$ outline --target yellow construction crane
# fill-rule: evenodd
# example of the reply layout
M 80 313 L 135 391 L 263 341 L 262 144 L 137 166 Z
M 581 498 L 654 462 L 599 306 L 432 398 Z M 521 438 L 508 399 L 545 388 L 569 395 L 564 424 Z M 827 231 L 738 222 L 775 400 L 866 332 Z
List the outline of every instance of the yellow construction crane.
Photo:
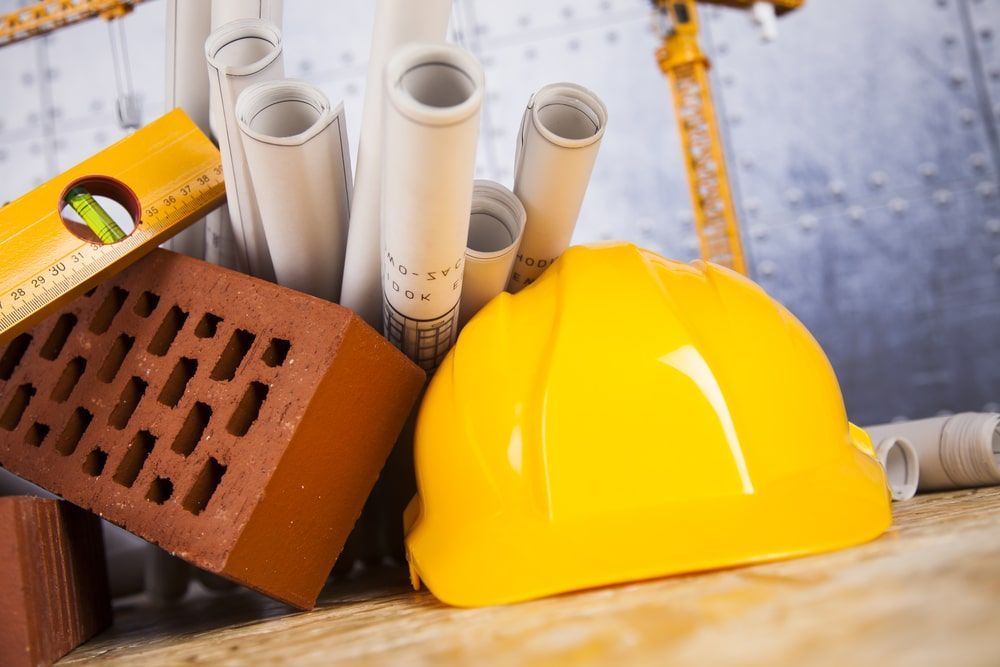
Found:
M 49 0 L 30 4 L 10 13 L 0 16 L 0 47 L 11 44 L 95 17 L 111 20 L 126 15 L 143 0 Z
M 709 60 L 699 45 L 696 0 L 651 0 L 667 26 L 657 57 L 661 69 L 670 81 L 682 145 L 702 258 L 746 274 L 746 264 L 724 159 L 724 154 L 708 77 Z M 755 17 L 761 24 L 766 38 L 771 38 L 771 27 L 774 16 L 798 8 L 806 0 L 698 0 L 699 2 L 753 10 Z
M 115 106 L 120 126 L 125 129 L 134 129 L 141 125 L 140 104 L 132 86 L 131 69 L 123 24 L 114 20 L 129 14 L 142 0 L 47 0 L 26 5 L 15 11 L 0 15 L 0 47 L 6 46 L 99 16 L 107 21 L 118 97 Z

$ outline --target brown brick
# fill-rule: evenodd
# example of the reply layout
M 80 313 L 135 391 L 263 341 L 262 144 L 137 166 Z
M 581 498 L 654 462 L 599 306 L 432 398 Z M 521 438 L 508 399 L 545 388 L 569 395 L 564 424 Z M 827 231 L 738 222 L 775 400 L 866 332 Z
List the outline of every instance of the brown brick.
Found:
M 347 308 L 166 251 L 157 251 L 10 343 L 0 359 L 0 465 L 201 567 L 300 608 L 311 608 L 421 388 L 425 374 Z
M 0 664 L 9 667 L 49 665 L 110 624 L 111 610 L 100 523 L 97 517 L 65 502 L 31 497 L 0 497 Z

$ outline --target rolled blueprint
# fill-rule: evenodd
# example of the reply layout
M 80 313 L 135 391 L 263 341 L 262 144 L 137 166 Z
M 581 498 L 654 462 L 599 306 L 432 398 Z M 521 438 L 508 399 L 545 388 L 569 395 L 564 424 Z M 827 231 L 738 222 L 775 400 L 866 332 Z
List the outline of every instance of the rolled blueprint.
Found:
M 918 492 L 964 488 L 1000 484 L 1000 413 L 961 413 L 950 416 L 873 426 L 865 429 L 876 444 L 887 438 L 904 438 L 912 444 L 917 453 L 919 464 Z
M 299 81 L 273 81 L 255 84 L 245 89 L 237 101 L 236 112 L 245 152 L 276 277 L 279 284 L 332 301 L 339 300 L 350 211 L 351 180 L 349 151 L 343 104 L 332 110 L 329 100 L 315 87 Z
M 216 264 L 244 272 L 249 271 L 236 250 L 236 243 L 227 207 L 224 206 L 206 216 L 205 226 L 206 236 L 205 259 Z M 211 4 L 211 30 L 215 30 L 226 23 L 241 19 L 259 18 L 269 21 L 280 29 L 282 25 L 282 0 L 196 0 L 201 4 Z M 209 126 L 214 139 L 219 135 L 216 105 L 210 96 Z M 199 49 L 199 56 L 204 59 L 204 46 Z
M 469 52 L 451 45 L 411 44 L 398 50 L 386 66 L 386 102 L 384 115 L 382 200 L 381 204 L 383 256 L 384 328 L 386 337 L 425 370 L 433 372 L 455 340 L 465 252 L 468 235 L 477 140 L 484 83 L 482 67 Z
M 204 44 L 211 30 L 211 5 L 203 0 L 167 0 L 166 105 L 168 110 L 179 106 L 207 135 L 210 131 L 209 120 L 209 93 L 208 78 L 204 60 Z M 200 259 L 205 257 L 205 224 L 199 220 L 166 242 L 165 246 L 172 250 Z
M 247 268 L 238 261 L 232 225 L 229 217 L 227 205 L 223 205 L 206 216 L 205 221 L 205 260 L 212 263 L 246 273 Z
M 515 159 L 514 192 L 523 204 L 527 213 L 527 222 L 509 286 L 510 292 L 516 292 L 532 282 L 569 246 L 607 122 L 607 112 L 604 104 L 593 92 L 572 83 L 557 83 L 544 86 L 532 96 L 524 113 Z
M 885 470 L 893 501 L 899 501 L 908 500 L 916 494 L 919 481 L 919 458 L 912 444 L 903 437 L 888 437 L 874 443 L 877 458 Z
M 235 107 L 239 93 L 256 82 L 283 79 L 282 45 L 280 32 L 273 24 L 261 19 L 243 19 L 226 23 L 212 32 L 205 45 L 211 93 L 215 101 L 216 129 L 226 184 L 227 203 L 239 260 L 251 275 L 273 281 L 274 273 L 237 123 Z
M 257 18 L 269 21 L 280 29 L 282 25 L 283 0 L 194 0 L 211 5 L 211 25 L 212 31 L 226 23 L 242 19 Z
M 382 330 L 382 298 L 380 274 L 380 212 L 383 93 L 383 75 L 386 64 L 393 52 L 403 45 L 414 42 L 439 43 L 444 41 L 452 4 L 451 0 L 377 0 L 373 33 L 369 59 L 349 233 L 341 303 L 355 311 L 377 330 Z
M 492 181 L 476 180 L 474 184 L 460 308 L 460 328 L 488 302 L 505 290 L 510 278 L 526 220 L 525 209 L 519 200 L 510 190 Z

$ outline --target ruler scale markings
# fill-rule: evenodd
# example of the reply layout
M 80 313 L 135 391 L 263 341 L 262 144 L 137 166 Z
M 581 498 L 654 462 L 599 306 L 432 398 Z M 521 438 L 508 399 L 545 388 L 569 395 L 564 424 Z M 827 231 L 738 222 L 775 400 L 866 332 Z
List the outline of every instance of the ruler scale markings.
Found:
M 44 315 L 71 292 L 80 292 L 97 284 L 97 274 L 119 271 L 223 202 L 225 191 L 218 151 L 181 110 L 175 110 L 12 203 L 6 221 L 0 208 L 1 226 L 15 231 L 0 240 L 0 256 L 4 251 L 4 246 L 23 234 L 37 234 L 40 243 L 31 244 L 31 235 L 19 241 L 20 251 L 7 249 L 14 260 L 0 271 L 0 281 L 6 285 L 0 289 L 0 346 L 20 328 Z M 125 239 L 109 245 L 99 245 L 80 239 L 77 245 L 53 231 L 53 225 L 63 225 L 59 210 L 49 210 L 44 199 L 78 181 L 92 178 L 106 176 L 126 184 L 134 191 L 140 209 L 134 231 Z M 18 223 L 16 216 L 27 214 L 36 219 L 28 223 Z M 44 212 L 38 217 L 31 213 L 40 209 Z

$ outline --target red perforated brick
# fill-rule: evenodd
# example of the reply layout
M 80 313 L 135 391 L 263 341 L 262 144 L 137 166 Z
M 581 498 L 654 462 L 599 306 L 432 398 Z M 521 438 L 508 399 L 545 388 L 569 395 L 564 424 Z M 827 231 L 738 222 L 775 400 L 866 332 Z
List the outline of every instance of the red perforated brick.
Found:
M 199 261 L 158 250 L 106 284 L 12 341 L 0 357 L 0 465 L 95 512 L 194 564 L 298 607 L 311 608 L 422 386 L 425 374 L 348 309 Z
M 6 667 L 49 665 L 108 625 L 112 619 L 100 524 L 97 517 L 65 502 L 31 497 L 0 497 L 0 663 Z

